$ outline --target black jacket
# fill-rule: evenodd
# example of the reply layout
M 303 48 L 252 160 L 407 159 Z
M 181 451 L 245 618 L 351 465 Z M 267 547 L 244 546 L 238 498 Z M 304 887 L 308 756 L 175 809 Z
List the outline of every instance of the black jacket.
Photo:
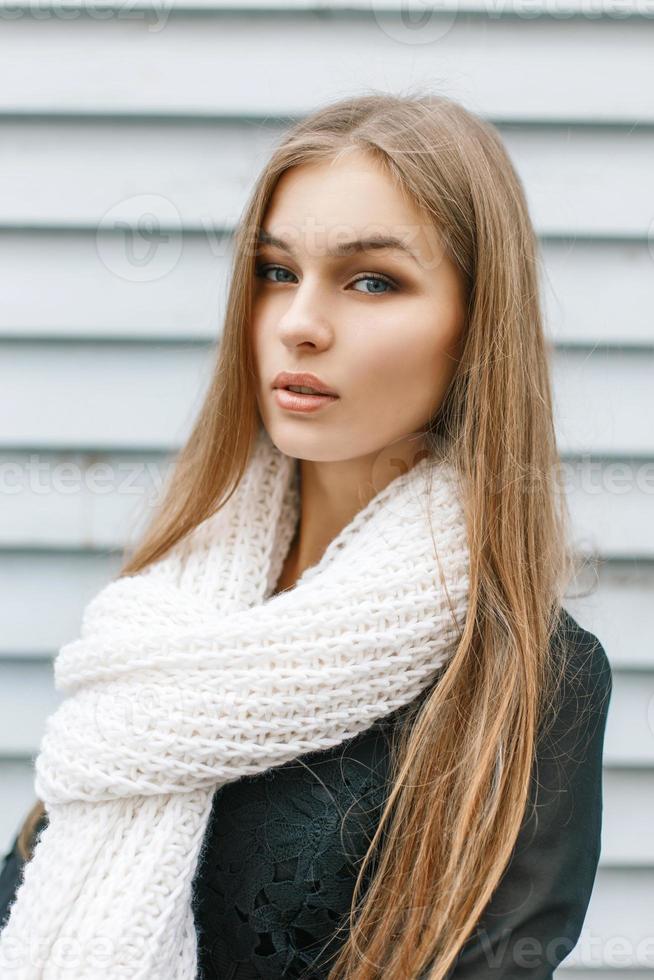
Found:
M 200 980 L 242 980 L 292 978 L 323 980 L 344 935 L 336 930 L 346 922 L 358 866 L 369 843 L 388 790 L 389 736 L 406 709 L 400 709 L 348 742 L 330 750 L 311 753 L 276 768 L 221 786 L 216 792 L 194 882 L 194 911 L 198 935 Z M 603 741 L 612 685 L 611 667 L 599 640 L 565 612 L 555 642 L 564 642 L 570 653 L 570 665 L 561 708 L 546 739 L 540 741 L 537 750 L 530 804 L 509 865 L 474 932 L 448 975 L 453 980 L 551 980 L 556 967 L 578 941 L 591 893 L 600 853 Z M 14 842 L 0 874 L 0 923 L 6 919 L 23 863 Z

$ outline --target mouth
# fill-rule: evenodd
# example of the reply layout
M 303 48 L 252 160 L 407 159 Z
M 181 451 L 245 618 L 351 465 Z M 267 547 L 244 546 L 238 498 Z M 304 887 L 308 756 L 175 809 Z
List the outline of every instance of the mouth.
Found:
M 276 403 L 281 408 L 297 412 L 313 412 L 338 401 L 338 396 L 315 391 L 307 390 L 307 386 L 290 386 L 286 387 L 276 387 L 273 392 Z
M 320 378 L 309 372 L 293 372 L 281 371 L 276 376 L 271 385 L 273 389 L 289 391 L 299 395 L 338 397 L 337 392 Z
M 283 386 L 283 390 L 286 390 L 302 394 L 319 395 L 327 395 L 330 393 L 309 386 L 289 385 Z

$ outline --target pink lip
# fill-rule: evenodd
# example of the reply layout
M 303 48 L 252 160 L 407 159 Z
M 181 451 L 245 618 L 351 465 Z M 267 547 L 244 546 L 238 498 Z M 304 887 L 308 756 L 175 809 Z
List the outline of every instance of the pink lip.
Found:
M 289 391 L 284 388 L 275 388 L 274 393 L 275 401 L 279 407 L 298 412 L 309 413 L 316 411 L 330 403 L 334 403 L 338 400 L 338 396 L 326 395 L 319 394 L 314 395 Z
M 337 393 L 329 386 L 314 374 L 303 372 L 299 373 L 279 372 L 270 386 L 274 389 L 284 389 L 290 385 L 315 388 L 317 392 L 323 395 L 327 395 L 338 397 Z M 318 397 L 314 395 L 302 397 Z

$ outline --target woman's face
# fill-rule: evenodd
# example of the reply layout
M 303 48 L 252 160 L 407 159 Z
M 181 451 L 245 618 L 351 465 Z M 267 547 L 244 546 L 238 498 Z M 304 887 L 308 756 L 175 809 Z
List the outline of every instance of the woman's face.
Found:
M 257 377 L 257 402 L 262 421 L 273 442 L 287 455 L 306 460 L 342 460 L 379 454 L 383 449 L 418 432 L 438 408 L 459 360 L 465 305 L 463 278 L 440 244 L 436 229 L 395 186 L 374 159 L 357 150 L 334 162 L 302 165 L 287 171 L 279 181 L 262 224 L 263 240 L 257 247 L 252 330 Z M 273 389 L 274 378 L 280 372 L 311 372 L 339 396 L 306 413 L 280 404 L 284 397 Z M 362 249 L 349 243 L 381 237 L 398 239 L 406 248 L 368 244 Z

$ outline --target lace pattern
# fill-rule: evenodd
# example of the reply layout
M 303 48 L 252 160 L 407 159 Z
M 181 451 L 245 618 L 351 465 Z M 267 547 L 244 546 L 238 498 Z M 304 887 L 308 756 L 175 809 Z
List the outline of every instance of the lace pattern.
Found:
M 214 795 L 212 811 L 194 883 L 194 913 L 197 927 L 201 980 L 234 980 L 294 978 L 318 980 L 327 976 L 329 963 L 346 937 L 347 921 L 358 871 L 378 823 L 388 790 L 389 740 L 394 723 L 406 707 L 381 720 L 356 737 L 328 751 L 314 752 L 260 774 L 222 786 Z

